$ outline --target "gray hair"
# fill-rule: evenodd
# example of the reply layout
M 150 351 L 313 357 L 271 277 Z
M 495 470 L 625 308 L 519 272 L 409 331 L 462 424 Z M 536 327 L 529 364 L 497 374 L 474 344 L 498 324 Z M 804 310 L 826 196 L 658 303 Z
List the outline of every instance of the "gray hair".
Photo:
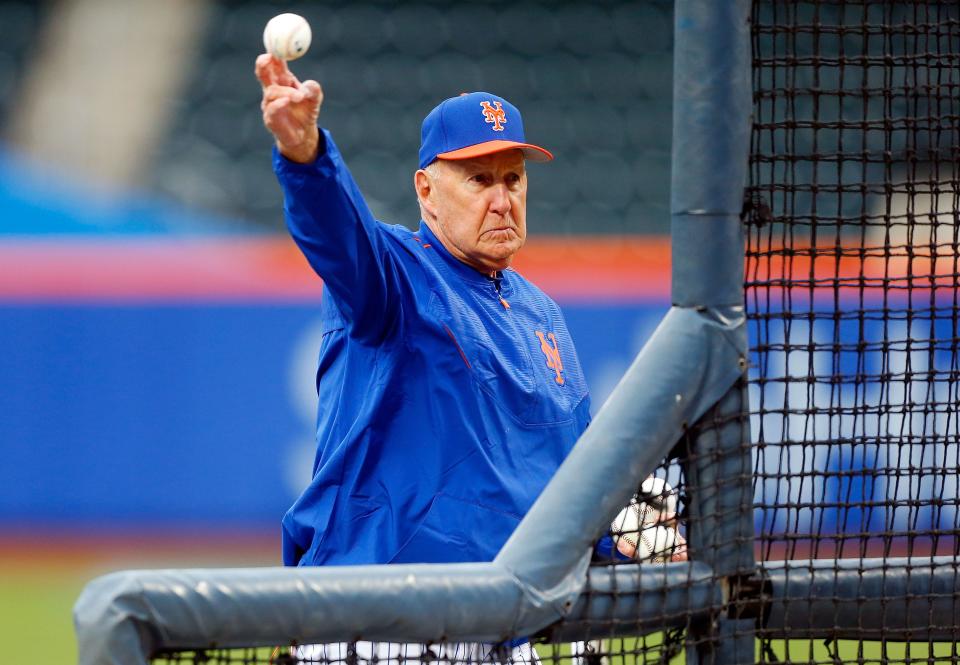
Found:
M 422 169 L 432 178 L 435 179 L 439 177 L 439 160 L 435 160 Z

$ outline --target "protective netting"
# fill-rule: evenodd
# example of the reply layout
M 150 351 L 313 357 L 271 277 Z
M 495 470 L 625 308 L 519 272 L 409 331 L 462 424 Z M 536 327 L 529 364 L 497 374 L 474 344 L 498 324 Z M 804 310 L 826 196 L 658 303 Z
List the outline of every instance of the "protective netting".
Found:
M 257 648 L 190 650 L 158 655 L 151 661 L 156 665 L 416 665 L 423 663 L 438 665 L 534 665 L 553 662 L 557 665 L 602 665 L 614 657 L 618 664 L 666 665 L 680 654 L 682 647 L 682 631 L 675 630 L 667 633 L 657 633 L 633 639 L 601 640 L 563 644 L 501 645 L 494 646 L 474 643 L 412 644 L 356 642 L 316 645 Z
M 685 440 L 654 472 L 639 482 L 633 499 L 610 523 L 608 536 L 600 541 L 593 553 L 592 572 L 614 566 L 639 580 L 643 575 L 656 574 L 658 567 L 671 562 L 687 561 L 691 555 L 687 538 L 687 486 L 680 451 L 689 449 Z M 542 661 L 566 662 L 572 665 L 604 665 L 615 664 L 658 665 L 683 661 L 683 650 L 690 637 L 688 630 L 692 620 L 688 614 L 669 610 L 664 606 L 657 617 L 636 636 L 625 636 L 624 626 L 605 617 L 578 622 L 577 630 L 595 639 L 568 644 L 548 643 L 553 633 L 549 630 L 539 637 L 537 651 Z M 595 585 L 593 576 L 589 575 L 583 593 L 586 605 L 622 601 L 637 592 Z
M 746 294 L 752 350 L 751 413 L 756 450 L 756 527 L 761 559 L 942 554 L 956 552 L 958 433 L 958 175 L 960 152 L 960 8 L 955 2 L 796 2 L 757 2 L 753 28 L 755 108 L 747 227 Z
M 475 643 L 441 643 L 437 644 L 370 642 L 351 642 L 252 649 L 216 649 L 181 652 L 155 658 L 153 663 L 193 665 L 235 665 L 246 664 L 293 665 L 297 663 L 323 665 L 401 665 L 425 663 L 434 663 L 438 665 L 468 665 L 486 663 L 509 663 L 513 665 L 531 665 L 537 661 L 530 644 L 516 645 L 491 645 Z
M 747 208 L 746 297 L 751 345 L 750 414 L 754 448 L 756 544 L 759 560 L 951 555 L 958 554 L 958 310 L 958 208 L 960 151 L 960 7 L 956 2 L 823 2 L 798 0 L 754 3 L 752 24 L 754 113 Z M 772 641 L 761 651 L 762 659 L 808 662 L 958 660 L 953 644 L 887 641 L 897 619 L 893 613 L 876 622 L 862 622 L 855 636 L 866 640 L 827 643 Z M 958 617 L 929 612 L 929 626 L 953 627 L 953 643 L 960 639 Z M 909 580 L 913 568 L 891 566 L 883 572 L 887 579 Z M 921 597 L 905 601 L 921 608 L 929 599 Z M 904 600 L 902 592 L 885 596 L 891 603 Z

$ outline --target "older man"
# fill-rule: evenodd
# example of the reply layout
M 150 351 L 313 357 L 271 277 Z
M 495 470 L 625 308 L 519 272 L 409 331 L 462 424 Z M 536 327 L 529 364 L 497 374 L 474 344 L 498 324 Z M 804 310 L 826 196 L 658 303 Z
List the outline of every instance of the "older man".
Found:
M 286 218 L 290 233 L 325 284 L 321 307 L 324 329 L 317 376 L 319 407 L 313 480 L 283 519 L 284 560 L 287 565 L 481 561 L 493 559 L 590 421 L 587 389 L 567 327 L 556 303 L 509 266 L 526 240 L 527 162 L 553 159 L 548 151 L 526 142 L 519 110 L 501 97 L 480 91 L 446 99 L 425 117 L 414 185 L 423 216 L 417 232 L 375 221 L 328 131 L 316 128 L 323 93 L 316 81 L 299 82 L 281 60 L 262 54 L 255 68 L 263 87 L 263 122 L 275 137 L 274 167 L 284 192 Z

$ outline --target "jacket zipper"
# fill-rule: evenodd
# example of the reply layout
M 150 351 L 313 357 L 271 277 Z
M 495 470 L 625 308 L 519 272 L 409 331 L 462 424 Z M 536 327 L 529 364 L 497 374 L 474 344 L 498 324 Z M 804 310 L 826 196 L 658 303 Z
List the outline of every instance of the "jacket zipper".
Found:
M 490 278 L 493 282 L 497 297 L 500 303 L 505 309 L 509 310 L 510 306 L 508 302 L 502 297 L 501 292 L 501 285 L 502 277 L 497 277 L 495 276 Z

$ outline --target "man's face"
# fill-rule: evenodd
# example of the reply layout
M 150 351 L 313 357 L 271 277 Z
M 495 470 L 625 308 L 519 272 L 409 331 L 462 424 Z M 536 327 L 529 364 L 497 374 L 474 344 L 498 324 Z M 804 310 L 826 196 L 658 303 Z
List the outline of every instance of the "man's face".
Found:
M 439 160 L 426 171 L 417 171 L 415 182 L 424 211 L 425 220 L 447 249 L 457 258 L 485 274 L 506 268 L 523 245 L 526 237 L 525 216 L 527 181 L 523 156 L 519 150 L 509 150 L 469 160 Z

